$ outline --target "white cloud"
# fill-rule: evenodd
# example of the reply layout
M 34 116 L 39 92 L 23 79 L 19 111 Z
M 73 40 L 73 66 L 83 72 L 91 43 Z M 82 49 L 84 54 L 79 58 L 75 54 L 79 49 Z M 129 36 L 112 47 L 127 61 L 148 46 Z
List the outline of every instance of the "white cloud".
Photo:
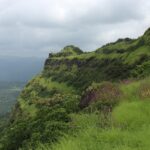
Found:
M 150 25 L 150 1 L 148 0 L 81 0 L 23 0 L 0 0 L 0 55 L 15 55 L 22 56 L 20 55 L 33 56 L 47 56 L 47 54 L 50 50 L 57 51 L 67 44 L 74 44 L 80 47 L 85 50 L 93 50 L 108 42 L 110 42 L 119 38 L 128 36 L 133 38 L 137 37 L 143 33 Z

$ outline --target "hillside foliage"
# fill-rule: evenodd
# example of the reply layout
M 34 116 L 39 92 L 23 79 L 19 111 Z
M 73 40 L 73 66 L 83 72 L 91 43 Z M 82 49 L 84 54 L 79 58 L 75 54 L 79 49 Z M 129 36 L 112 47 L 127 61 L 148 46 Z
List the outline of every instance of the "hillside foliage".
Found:
M 150 138 L 150 121 L 149 117 L 150 113 L 150 77 L 150 30 L 147 30 L 143 36 L 133 40 L 128 38 L 124 39 L 120 39 L 114 43 L 110 43 L 92 52 L 84 52 L 79 48 L 71 45 L 66 47 L 56 54 L 49 54 L 49 56 L 45 63 L 43 71 L 33 79 L 27 83 L 20 95 L 17 102 L 5 127 L 2 126 L 0 141 L 0 149 L 5 150 L 97 150 L 101 149 L 106 150 L 148 150 L 150 146 L 148 139 Z

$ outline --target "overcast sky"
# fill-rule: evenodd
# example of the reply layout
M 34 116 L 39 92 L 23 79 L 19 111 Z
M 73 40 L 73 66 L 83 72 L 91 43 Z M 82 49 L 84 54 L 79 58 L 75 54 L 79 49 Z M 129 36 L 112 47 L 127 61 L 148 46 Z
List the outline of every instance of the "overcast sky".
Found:
M 150 26 L 150 0 L 0 0 L 0 56 L 33 56 L 44 57 L 48 56 L 48 53 L 52 51 L 56 51 L 60 50 L 64 46 L 72 44 L 78 46 L 85 51 L 94 50 L 99 47 L 108 42 L 114 41 L 120 38 L 128 37 L 135 38 L 143 34 L 146 29 Z

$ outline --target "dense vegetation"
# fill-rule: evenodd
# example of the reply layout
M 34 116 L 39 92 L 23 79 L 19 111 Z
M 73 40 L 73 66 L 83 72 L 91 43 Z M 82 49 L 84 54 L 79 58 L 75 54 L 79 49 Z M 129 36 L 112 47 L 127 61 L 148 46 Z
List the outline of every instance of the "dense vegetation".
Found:
M 149 102 L 150 98 L 150 30 L 147 30 L 143 36 L 133 40 L 128 38 L 124 39 L 120 39 L 114 43 L 110 43 L 92 52 L 85 53 L 75 46 L 68 46 L 63 49 L 58 54 L 50 54 L 48 59 L 46 60 L 43 72 L 27 83 L 24 89 L 19 96 L 17 104 L 11 114 L 10 120 L 5 126 L 5 128 L 1 125 L 0 149 L 5 150 L 43 150 L 97 150 L 101 149 L 106 150 L 148 150 L 150 145 L 148 140 L 150 137 L 150 128 L 149 124 L 150 104 Z

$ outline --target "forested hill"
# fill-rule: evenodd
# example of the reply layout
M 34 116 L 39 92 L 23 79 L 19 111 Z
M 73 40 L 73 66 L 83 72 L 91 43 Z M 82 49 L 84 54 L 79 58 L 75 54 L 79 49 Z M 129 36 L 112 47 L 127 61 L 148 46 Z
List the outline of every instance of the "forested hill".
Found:
M 45 62 L 44 68 L 42 72 L 29 82 L 21 93 L 17 103 L 11 115 L 10 121 L 6 128 L 2 128 L 0 142 L 0 148 L 3 150 L 16 150 L 20 148 L 24 150 L 30 149 L 61 150 L 83 150 L 87 149 L 92 150 L 97 150 L 101 149 L 106 150 L 122 150 L 124 149 L 135 150 L 139 149 L 148 150 L 150 145 L 148 141 L 146 140 L 150 138 L 150 129 L 149 125 L 150 121 L 149 117 L 150 111 L 149 107 L 150 93 L 150 28 L 144 34 L 144 35 L 136 39 L 131 39 L 127 38 L 117 40 L 116 42 L 107 44 L 100 48 L 92 52 L 84 52 L 79 48 L 72 45 L 64 47 L 59 53 L 50 53 L 48 58 Z

